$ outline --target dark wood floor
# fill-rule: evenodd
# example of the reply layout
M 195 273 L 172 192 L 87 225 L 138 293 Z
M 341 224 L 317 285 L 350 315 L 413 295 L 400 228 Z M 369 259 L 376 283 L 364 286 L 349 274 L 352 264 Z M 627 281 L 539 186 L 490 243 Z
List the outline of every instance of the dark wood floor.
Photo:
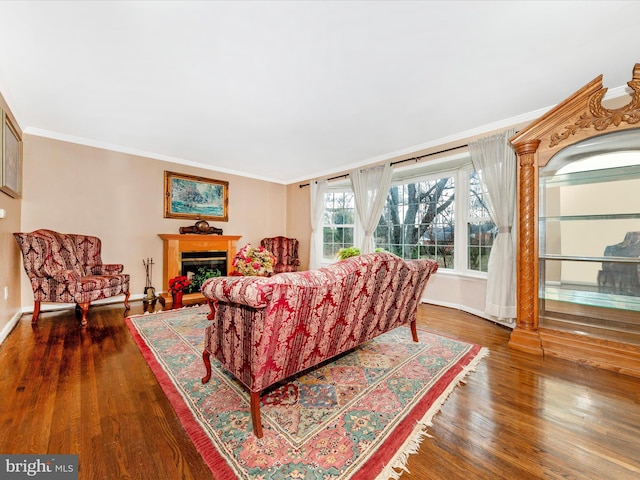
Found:
M 402 480 L 449 479 L 640 479 L 640 379 L 558 360 L 531 357 L 507 348 L 509 330 L 476 317 L 443 307 L 420 306 L 420 323 L 438 333 L 489 347 L 490 353 L 462 385 L 456 388 L 437 415 L 418 453 L 412 456 Z M 37 328 L 32 329 L 29 315 L 25 315 L 0 348 L 0 453 L 79 453 L 79 478 L 85 480 L 124 478 L 158 480 L 190 479 L 209 480 L 212 476 L 183 429 L 125 325 L 121 305 L 91 307 L 88 327 L 81 328 L 72 310 L 42 314 Z M 142 303 L 132 302 L 131 314 L 143 313 Z

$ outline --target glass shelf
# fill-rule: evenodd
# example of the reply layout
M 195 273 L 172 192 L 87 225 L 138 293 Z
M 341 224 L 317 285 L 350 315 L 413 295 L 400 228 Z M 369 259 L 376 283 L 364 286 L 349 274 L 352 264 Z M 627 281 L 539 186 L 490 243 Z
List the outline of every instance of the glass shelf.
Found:
M 567 285 L 547 285 L 542 289 L 541 296 L 544 300 L 552 300 L 590 306 L 640 312 L 640 292 L 635 295 L 625 295 L 614 293 L 597 291 L 597 288 L 581 285 L 565 284 Z
M 640 165 L 627 166 L 607 169 L 602 169 L 566 174 L 558 174 L 551 176 L 545 175 L 541 176 L 541 182 L 550 187 L 576 186 L 577 185 L 600 184 L 608 182 L 613 182 L 626 180 L 630 178 L 636 178 L 640 177 Z
M 640 213 L 621 213 L 619 214 L 592 214 L 576 215 L 554 216 L 548 216 L 540 215 L 539 220 L 543 222 L 579 221 L 625 220 L 636 219 L 640 219 Z
M 617 257 L 613 256 L 593 257 L 589 257 L 565 255 L 545 254 L 538 257 L 543 260 L 561 260 L 585 262 L 607 263 L 640 264 L 640 257 Z

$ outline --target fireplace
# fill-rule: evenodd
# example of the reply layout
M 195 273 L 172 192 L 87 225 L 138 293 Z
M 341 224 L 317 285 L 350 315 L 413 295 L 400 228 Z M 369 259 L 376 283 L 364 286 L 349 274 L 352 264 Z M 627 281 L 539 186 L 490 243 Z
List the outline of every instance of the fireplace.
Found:
M 186 293 L 199 292 L 202 284 L 207 278 L 214 276 L 227 276 L 227 251 L 196 251 L 194 252 L 181 252 L 181 263 L 180 274 L 188 277 L 191 283 Z
M 196 275 L 206 273 L 201 268 L 211 268 L 220 270 L 222 275 L 226 275 L 232 271 L 232 261 L 236 254 L 236 244 L 240 236 L 209 235 L 201 234 L 158 234 L 163 241 L 163 297 L 166 301 L 171 302 L 171 295 L 167 293 L 169 279 L 182 275 L 189 276 L 193 279 Z M 199 301 L 203 299 L 198 288 L 184 297 L 186 301 Z

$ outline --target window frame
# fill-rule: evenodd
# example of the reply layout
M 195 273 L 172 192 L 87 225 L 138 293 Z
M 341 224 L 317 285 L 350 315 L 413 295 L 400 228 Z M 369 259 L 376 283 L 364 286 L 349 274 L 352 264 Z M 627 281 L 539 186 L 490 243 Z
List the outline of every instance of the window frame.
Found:
M 462 180 L 466 194 L 466 200 L 460 210 L 462 221 L 461 227 L 465 233 L 464 260 L 462 271 L 469 275 L 478 275 L 486 277 L 488 272 L 481 270 L 469 269 L 469 250 L 471 246 L 469 235 L 469 225 L 473 223 L 478 223 L 491 222 L 495 225 L 487 210 L 487 216 L 481 217 L 471 215 L 471 207 L 470 203 L 471 199 L 471 186 L 470 177 L 472 172 L 476 172 L 472 164 L 460 169 Z M 483 196 L 487 194 L 486 189 L 483 189 Z
M 353 227 L 353 232 L 354 244 L 357 245 L 362 237 L 360 231 L 362 230 L 355 207 L 355 199 L 354 202 L 354 224 L 325 224 L 324 222 L 326 211 L 326 194 L 347 193 L 353 193 L 350 183 L 338 182 L 332 185 L 329 185 L 325 195 L 324 202 L 325 208 L 323 211 L 322 236 L 323 240 L 322 245 L 322 251 L 319 265 L 324 266 L 329 265 L 338 261 L 338 258 L 331 259 L 325 258 L 324 253 L 325 244 L 324 239 L 324 228 L 333 226 L 337 228 Z

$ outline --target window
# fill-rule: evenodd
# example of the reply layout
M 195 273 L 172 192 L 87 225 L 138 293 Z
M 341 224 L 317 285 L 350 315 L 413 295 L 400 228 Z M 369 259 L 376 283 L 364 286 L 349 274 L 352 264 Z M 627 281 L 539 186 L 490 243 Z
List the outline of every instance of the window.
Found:
M 455 238 L 455 175 L 444 175 L 439 177 L 401 184 L 392 186 L 378 226 L 375 232 L 375 241 L 377 246 L 407 259 L 426 258 L 436 259 L 443 268 L 454 268 Z
M 355 222 L 355 203 L 353 191 L 330 191 L 325 194 L 325 207 L 323 219 L 323 262 L 335 261 L 337 252 L 342 248 L 349 247 L 354 245 Z
M 470 170 L 467 172 L 469 199 L 467 217 L 467 245 L 468 249 L 467 262 L 467 270 L 487 272 L 489 255 L 495 238 L 497 234 L 497 228 L 495 224 L 491 219 L 486 204 L 486 191 L 481 184 L 475 170 Z
M 437 260 L 441 268 L 461 272 L 486 273 L 489 256 L 497 230 L 489 215 L 486 205 L 486 195 L 472 166 L 468 153 L 449 158 L 439 163 L 435 162 L 394 170 L 394 180 L 374 236 L 376 247 L 389 251 L 406 259 L 429 258 Z M 345 181 L 333 187 L 325 197 L 323 263 L 334 262 L 339 248 L 353 246 L 361 235 L 355 213 L 354 195 Z

